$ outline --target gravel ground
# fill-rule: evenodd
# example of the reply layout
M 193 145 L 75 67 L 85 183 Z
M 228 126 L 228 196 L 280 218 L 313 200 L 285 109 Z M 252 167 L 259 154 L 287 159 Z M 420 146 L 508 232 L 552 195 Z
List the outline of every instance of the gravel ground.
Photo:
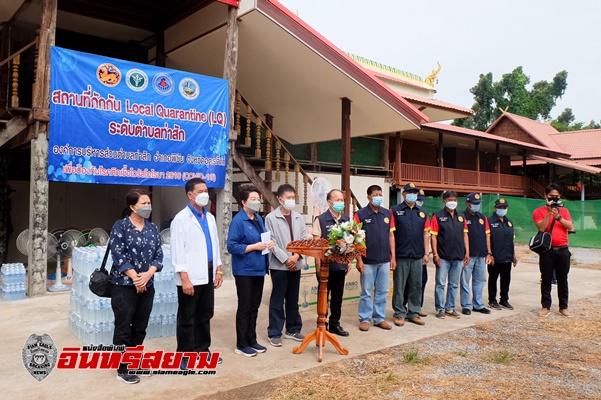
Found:
M 556 313 L 541 319 L 536 312 L 528 312 L 411 343 L 356 357 L 282 378 L 210 397 L 216 399 L 344 399 L 454 399 L 601 399 L 601 317 L 598 312 L 601 307 L 601 296 L 571 302 L 573 318 L 565 318 Z

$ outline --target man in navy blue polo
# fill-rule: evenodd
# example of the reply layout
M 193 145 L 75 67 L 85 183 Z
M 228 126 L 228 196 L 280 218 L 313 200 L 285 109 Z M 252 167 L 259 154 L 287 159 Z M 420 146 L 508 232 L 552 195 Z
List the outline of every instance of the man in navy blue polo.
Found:
M 488 292 L 489 306 L 494 309 L 499 309 L 503 308 L 513 310 L 513 306 L 508 302 L 509 296 L 509 289 L 511 278 L 511 268 L 517 266 L 518 261 L 515 254 L 514 241 L 515 237 L 513 223 L 507 216 L 508 204 L 506 199 L 500 198 L 495 201 L 494 206 L 494 212 L 489 219 L 492 256 L 491 262 L 488 265 L 488 272 L 489 276 L 488 285 Z M 500 275 L 500 301 L 497 303 L 497 282 Z
M 341 336 L 349 336 L 349 333 L 340 326 L 341 311 L 345 281 L 345 277 L 349 269 L 349 264 L 341 264 L 331 261 L 329 263 L 328 292 L 330 312 L 328 331 Z M 331 227 L 350 220 L 347 215 L 341 214 L 345 207 L 343 192 L 337 189 L 334 189 L 327 193 L 326 198 L 329 209 L 321 214 L 314 220 L 312 233 L 315 238 L 328 238 L 329 231 Z M 320 263 L 316 259 L 316 270 L 319 274 Z
M 406 318 L 410 322 L 420 325 L 426 324 L 420 317 L 421 311 L 422 292 L 421 287 L 423 266 L 428 263 L 429 243 L 429 233 L 430 226 L 427 211 L 416 204 L 420 189 L 413 183 L 409 183 L 404 186 L 403 191 L 405 201 L 392 207 L 391 211 L 394 219 L 394 233 L 396 249 L 397 265 L 393 273 L 393 293 L 392 304 L 394 312 L 394 323 L 398 326 L 403 326 Z
M 389 281 L 390 271 L 395 269 L 394 223 L 391 215 L 391 211 L 381 206 L 383 202 L 382 189 L 379 185 L 371 185 L 367 190 L 368 205 L 355 213 L 354 218 L 357 223 L 362 223 L 362 228 L 365 232 L 366 256 L 357 260 L 357 268 L 360 273 L 361 292 L 358 309 L 359 319 L 359 330 L 368 332 L 372 319 L 375 326 L 388 331 L 393 327 L 385 321 L 386 309 L 386 300 L 389 290 Z M 375 295 L 372 300 L 372 291 Z
M 490 314 L 490 309 L 485 307 L 483 299 L 483 290 L 487 280 L 486 265 L 491 262 L 490 228 L 487 217 L 480 213 L 482 199 L 479 193 L 469 193 L 466 199 L 467 208 L 463 213 L 468 227 L 469 243 L 469 262 L 463 269 L 461 275 L 461 293 L 460 297 L 463 315 L 470 315 L 472 311 L 479 312 L 485 314 Z M 472 287 L 470 292 L 470 282 Z
M 421 308 L 421 312 L 419 314 L 420 317 L 427 317 L 428 313 L 424 311 L 423 307 L 424 301 L 424 297 L 425 289 L 428 280 L 428 276 L 427 263 L 424 263 L 422 267 L 421 299 L 420 304 Z M 424 204 L 424 200 L 426 199 L 425 193 L 423 189 L 420 189 L 417 198 L 416 205 L 423 208 Z M 408 289 L 406 285 L 404 295 L 404 304 L 407 308 L 408 301 L 408 296 L 407 298 Z M 426 248 L 430 248 L 429 244 L 430 242 L 430 228 L 428 225 L 427 238 L 427 243 Z M 425 214 L 429 216 L 429 212 L 426 209 Z
M 453 191 L 445 191 L 442 196 L 445 207 L 433 215 L 430 229 L 433 255 L 433 261 L 436 267 L 435 303 L 438 318 L 444 319 L 446 315 L 457 319 L 461 316 L 454 310 L 461 270 L 469 261 L 469 244 L 468 231 L 463 214 L 457 212 L 457 193 Z M 445 303 L 445 286 L 447 286 L 446 299 Z

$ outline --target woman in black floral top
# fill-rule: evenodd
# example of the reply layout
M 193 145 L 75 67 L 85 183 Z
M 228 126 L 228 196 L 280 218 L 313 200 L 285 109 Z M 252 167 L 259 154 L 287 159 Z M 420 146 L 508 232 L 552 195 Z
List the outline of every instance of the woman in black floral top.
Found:
M 154 292 L 153 275 L 162 269 L 163 254 L 161 247 L 162 243 L 160 233 L 156 225 L 147 220 L 152 210 L 149 193 L 141 189 L 133 189 L 125 196 L 130 215 L 116 222 L 112 228 L 109 244 L 113 260 L 112 279 L 113 285 L 111 303 L 115 318 L 115 328 L 113 340 L 113 344 L 131 347 L 142 345 L 153 304 Z M 140 378 L 136 375 L 128 375 L 127 364 L 121 364 L 118 370 L 117 379 L 127 383 L 138 383 Z

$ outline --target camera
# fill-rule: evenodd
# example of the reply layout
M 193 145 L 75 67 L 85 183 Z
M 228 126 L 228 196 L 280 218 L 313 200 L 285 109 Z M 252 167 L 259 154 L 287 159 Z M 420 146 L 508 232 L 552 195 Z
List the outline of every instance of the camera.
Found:
M 564 205 L 562 201 L 558 199 L 554 199 L 549 202 L 550 207 L 553 208 L 559 208 L 564 207 Z

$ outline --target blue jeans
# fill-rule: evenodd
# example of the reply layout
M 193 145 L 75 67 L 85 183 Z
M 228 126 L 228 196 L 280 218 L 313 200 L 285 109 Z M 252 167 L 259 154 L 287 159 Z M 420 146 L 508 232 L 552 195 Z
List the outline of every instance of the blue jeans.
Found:
M 487 281 L 487 277 L 485 257 L 470 257 L 469 263 L 462 269 L 461 278 L 461 291 L 460 298 L 462 308 L 472 310 L 472 302 L 473 300 L 473 309 L 481 309 L 485 307 L 483 300 L 483 290 Z M 473 296 L 472 300 L 471 302 L 470 299 L 470 282 L 471 280 Z
M 440 266 L 436 268 L 435 303 L 436 310 L 443 310 L 450 311 L 454 309 L 459 283 L 460 275 L 463 263 L 463 260 L 448 260 L 440 259 Z M 445 291 L 445 286 L 447 286 L 446 304 L 443 304 Z
M 374 323 L 377 324 L 385 320 L 386 310 L 386 300 L 389 290 L 390 262 L 377 264 L 364 264 L 364 271 L 360 277 L 361 291 L 358 309 L 359 319 L 360 322 L 368 322 L 373 319 Z M 375 292 L 372 301 L 372 292 L 375 285 Z

